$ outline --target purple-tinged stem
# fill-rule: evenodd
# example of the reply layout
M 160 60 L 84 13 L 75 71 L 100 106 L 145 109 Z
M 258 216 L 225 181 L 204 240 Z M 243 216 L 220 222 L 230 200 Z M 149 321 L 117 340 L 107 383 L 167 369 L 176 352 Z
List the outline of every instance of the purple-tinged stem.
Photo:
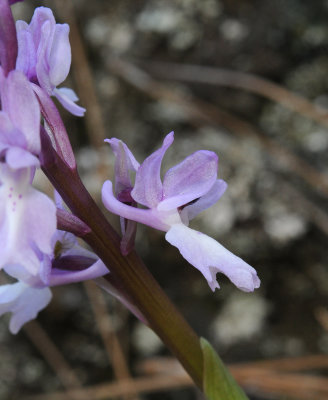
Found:
M 104 216 L 84 186 L 75 170 L 70 169 L 66 163 L 56 154 L 46 133 L 43 129 L 41 133 L 42 147 L 42 153 L 40 158 L 42 169 L 72 212 L 75 215 L 91 228 L 91 232 L 87 233 L 83 238 L 111 271 L 110 276 L 116 281 L 129 298 L 150 324 L 151 328 L 157 333 L 166 345 L 179 360 L 196 384 L 202 389 L 203 361 L 202 352 L 198 337 L 169 299 L 134 250 L 125 258 L 120 251 L 120 238 Z
M 11 70 L 15 69 L 18 49 L 18 45 L 17 40 L 15 23 L 13 17 L 11 9 L 9 5 L 8 0 L 0 0 L 0 62 L 6 76 Z

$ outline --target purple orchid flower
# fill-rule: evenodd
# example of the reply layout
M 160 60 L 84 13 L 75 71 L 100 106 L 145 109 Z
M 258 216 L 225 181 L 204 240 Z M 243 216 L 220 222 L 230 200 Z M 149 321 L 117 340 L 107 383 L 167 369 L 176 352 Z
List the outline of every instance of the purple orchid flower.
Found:
M 55 96 L 58 100 L 68 111 L 77 116 L 84 116 L 85 109 L 75 103 L 78 99 L 74 91 L 68 88 L 57 88 L 66 78 L 69 72 L 71 61 L 71 49 L 69 41 L 69 26 L 66 24 L 57 24 L 51 10 L 45 7 L 39 7 L 35 11 L 30 24 L 20 20 L 16 22 L 18 45 L 18 55 L 16 65 L 16 69 L 22 71 L 31 81 L 36 82 L 44 89 L 49 96 Z
M 220 287 L 215 277 L 218 272 L 225 274 L 239 289 L 249 292 L 259 287 L 260 281 L 254 268 L 233 254 L 213 239 L 188 227 L 189 221 L 201 212 L 216 203 L 226 189 L 227 185 L 223 180 L 217 178 L 218 158 L 215 153 L 203 150 L 195 152 L 179 164 L 168 170 L 162 182 L 160 175 L 161 164 L 165 153 L 174 140 L 173 131 L 166 136 L 161 148 L 152 154 L 139 166 L 130 151 L 124 143 L 116 139 L 108 140 L 118 158 L 117 163 L 116 174 L 118 181 L 117 199 L 114 195 L 111 181 L 105 181 L 102 190 L 102 199 L 105 206 L 108 210 L 127 219 L 143 223 L 152 227 L 166 232 L 166 239 L 169 243 L 178 248 L 183 257 L 204 275 L 212 291 Z M 148 208 L 141 209 L 126 204 L 119 199 L 123 189 L 136 202 Z M 132 189 L 128 177 L 129 170 L 136 170 L 134 187 Z M 122 151 L 116 151 L 119 145 Z
M 22 264 L 32 274 L 37 274 L 39 269 L 38 251 L 47 254 L 51 254 L 51 239 L 56 229 L 56 209 L 54 204 L 47 196 L 33 188 L 31 184 L 35 172 L 35 168 L 39 166 L 38 156 L 41 150 L 40 139 L 40 111 L 38 102 L 27 78 L 19 71 L 11 71 L 6 78 L 0 68 L 0 84 L 2 109 L 0 113 L 0 165 L 0 242 L 4 244 L 0 256 L 0 269 L 10 264 Z M 44 218 L 40 224 L 40 214 Z
M 12 277 L 18 280 L 16 283 L 0 286 L 0 316 L 8 312 L 12 312 L 9 328 L 12 334 L 16 334 L 26 322 L 36 318 L 37 314 L 49 304 L 52 296 L 51 291 L 49 287 L 98 278 L 109 272 L 105 265 L 91 252 L 79 246 L 76 237 L 70 233 L 57 230 L 52 239 L 52 256 L 38 252 L 39 258 L 39 270 L 37 275 L 33 275 L 24 267 L 19 263 L 8 265 L 5 269 L 6 273 Z
M 22 168 L 14 170 L 7 165 L 1 162 L 0 167 L 0 243 L 2 243 L 2 247 L 0 255 L 0 269 L 8 265 L 21 264 L 31 275 L 37 275 L 39 272 L 40 264 L 38 256 L 38 252 L 50 255 L 52 252 L 51 243 L 51 239 L 56 229 L 56 208 L 53 202 L 44 194 L 33 188 L 31 184 L 31 180 L 34 173 L 30 168 Z
M 2 109 L 0 112 L 0 155 L 6 159 L 6 163 L 13 169 L 28 167 L 39 167 L 39 159 L 35 156 L 39 155 L 41 149 L 40 136 L 40 111 L 39 104 L 29 82 L 22 72 L 18 71 L 11 71 L 6 79 L 0 67 L 0 85 Z

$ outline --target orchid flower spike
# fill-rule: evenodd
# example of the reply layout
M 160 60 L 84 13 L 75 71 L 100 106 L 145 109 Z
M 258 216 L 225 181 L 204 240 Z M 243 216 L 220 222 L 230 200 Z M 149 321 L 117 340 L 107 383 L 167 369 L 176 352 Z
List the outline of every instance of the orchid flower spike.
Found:
M 31 81 L 39 84 L 46 92 L 50 96 L 55 96 L 58 100 L 68 111 L 77 116 L 84 116 L 85 109 L 75 103 L 78 99 L 74 91 L 68 88 L 57 88 L 66 78 L 69 72 L 71 61 L 71 49 L 69 41 L 69 26 L 66 24 L 57 24 L 51 10 L 45 7 L 39 7 L 35 11 L 30 24 L 20 20 L 16 22 L 18 46 L 18 55 L 16 65 L 16 69 L 22 71 Z
M 239 289 L 249 292 L 259 287 L 260 281 L 254 268 L 233 254 L 212 238 L 188 227 L 189 221 L 201 212 L 216 203 L 226 190 L 227 184 L 222 180 L 217 178 L 218 158 L 216 154 L 210 151 L 201 150 L 192 154 L 180 163 L 167 171 L 162 182 L 160 175 L 161 163 L 166 151 L 171 145 L 174 139 L 173 131 L 165 137 L 162 147 L 152 154 L 139 166 L 131 152 L 124 143 L 115 138 L 107 141 L 112 147 L 117 158 L 115 174 L 117 179 L 116 198 L 113 193 L 112 182 L 108 180 L 104 184 L 102 190 L 102 199 L 105 206 L 108 210 L 124 218 L 138 222 L 166 232 L 165 238 L 169 243 L 178 248 L 183 257 L 203 274 L 213 292 L 219 285 L 215 277 L 218 272 L 225 274 Z M 141 209 L 132 206 L 121 200 L 123 190 L 126 197 L 130 196 L 133 201 L 145 207 Z M 135 183 L 133 187 L 128 177 L 132 170 L 135 170 Z M 121 152 L 116 151 L 120 144 Z

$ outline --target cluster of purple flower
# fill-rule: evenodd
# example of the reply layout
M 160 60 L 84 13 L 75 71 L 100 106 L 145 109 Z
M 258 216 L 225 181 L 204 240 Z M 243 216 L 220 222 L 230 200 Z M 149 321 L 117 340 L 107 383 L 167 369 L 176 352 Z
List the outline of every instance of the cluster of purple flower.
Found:
M 50 286 L 96 278 L 110 272 L 96 255 L 78 245 L 76 237 L 70 233 L 57 230 L 56 211 L 64 207 L 58 194 L 55 203 L 32 186 L 36 169 L 40 167 L 41 145 L 40 130 L 45 130 L 57 152 L 66 152 L 66 161 L 72 168 L 75 163 L 64 127 L 55 106 L 50 97 L 55 96 L 60 103 L 74 115 L 83 116 L 85 110 L 76 104 L 77 96 L 70 88 L 57 88 L 66 78 L 70 69 L 71 53 L 69 38 L 69 28 L 67 24 L 57 24 L 50 9 L 42 7 L 36 9 L 30 24 L 22 21 L 13 22 L 10 5 L 17 1 L 0 0 L 0 95 L 1 99 L 0 124 L 0 241 L 2 249 L 0 255 L 0 267 L 11 277 L 17 279 L 16 283 L 0 286 L 0 315 L 11 311 L 10 331 L 16 333 L 24 323 L 36 317 L 37 313 L 47 305 L 51 298 Z M 213 239 L 188 227 L 189 221 L 201 212 L 214 204 L 222 196 L 227 186 L 223 180 L 217 179 L 218 157 L 211 151 L 197 151 L 179 164 L 168 170 L 162 182 L 160 176 L 161 163 L 165 153 L 173 141 L 173 132 L 166 136 L 161 148 L 154 152 L 140 165 L 124 142 L 114 138 L 108 141 L 116 157 L 115 170 L 115 196 L 110 181 L 104 183 L 102 191 L 103 202 L 107 209 L 121 217 L 123 237 L 121 245 L 122 254 L 128 254 L 132 250 L 137 221 L 166 232 L 166 240 L 178 248 L 183 257 L 202 273 L 213 291 L 219 286 L 215 277 L 218 272 L 224 273 L 240 290 L 252 291 L 260 285 L 256 271 Z M 70 262 L 80 264 L 80 268 L 68 268 Z M 134 173 L 134 183 L 131 177 Z
M 50 8 L 37 8 L 30 24 L 23 21 L 17 21 L 16 30 L 10 24 L 10 9 L 7 0 L 0 2 L 2 14 L 1 24 L 3 33 L 0 38 L 2 48 L 0 74 L 0 94 L 2 110 L 0 112 L 0 239 L 1 246 L 0 267 L 10 276 L 17 279 L 16 283 L 0 286 L 0 315 L 11 311 L 10 331 L 16 333 L 24 323 L 36 317 L 37 313 L 47 305 L 51 298 L 50 286 L 89 279 L 108 273 L 107 268 L 99 261 L 95 255 L 79 246 L 75 237 L 70 233 L 57 230 L 56 208 L 61 206 L 59 198 L 56 204 L 44 194 L 34 188 L 32 184 L 36 169 L 40 167 L 39 157 L 41 152 L 40 130 L 41 108 L 47 109 L 52 103 L 49 96 L 56 96 L 63 106 L 75 115 L 83 115 L 85 110 L 73 102 L 78 99 L 72 90 L 65 88 L 55 88 L 68 76 L 71 60 L 71 52 L 68 35 L 70 30 L 67 24 L 57 24 Z M 90 268 L 74 272 L 62 270 L 60 261 L 68 258 L 88 260 Z M 11 48 L 17 46 L 17 56 L 15 60 L 10 60 Z M 44 126 L 52 122 L 44 120 Z

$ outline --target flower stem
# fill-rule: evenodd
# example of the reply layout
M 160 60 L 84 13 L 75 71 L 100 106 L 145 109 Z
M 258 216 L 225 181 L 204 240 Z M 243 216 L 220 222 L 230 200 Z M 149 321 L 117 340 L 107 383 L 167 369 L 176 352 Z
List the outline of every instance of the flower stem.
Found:
M 120 237 L 108 222 L 84 186 L 76 170 L 71 168 L 56 154 L 46 133 L 42 130 L 41 134 L 42 142 L 42 154 L 40 158 L 43 171 L 54 186 L 73 213 L 92 230 L 82 237 L 107 266 L 112 276 L 120 285 L 144 316 L 149 323 L 151 328 L 156 332 L 166 345 L 179 360 L 198 387 L 202 388 L 203 364 L 203 358 L 199 338 L 170 300 L 146 267 L 135 251 L 131 252 L 128 256 L 123 256 L 120 251 Z

